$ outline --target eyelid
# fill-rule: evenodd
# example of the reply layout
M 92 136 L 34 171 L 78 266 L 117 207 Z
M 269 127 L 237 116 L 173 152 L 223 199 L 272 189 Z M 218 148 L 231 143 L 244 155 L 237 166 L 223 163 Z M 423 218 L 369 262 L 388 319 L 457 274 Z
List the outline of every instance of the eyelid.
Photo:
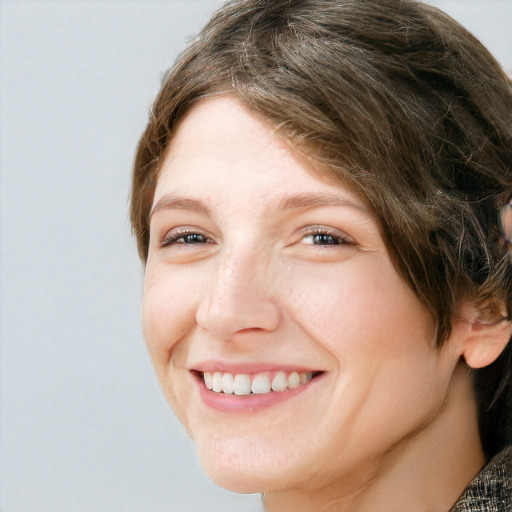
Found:
M 320 234 L 328 235 L 341 240 L 343 242 L 338 245 L 351 245 L 355 246 L 357 245 L 354 239 L 339 229 L 318 225 L 307 226 L 307 227 L 303 229 L 302 234 L 301 240 L 309 236 Z
M 213 236 L 205 230 L 197 226 L 189 225 L 177 226 L 166 231 L 164 235 L 159 242 L 159 247 L 166 248 L 178 244 L 186 246 L 200 246 L 208 244 L 215 243 Z M 309 225 L 300 229 L 300 238 L 299 243 L 303 242 L 305 238 L 315 235 L 327 235 L 340 240 L 340 243 L 331 245 L 327 244 L 310 244 L 333 249 L 338 246 L 358 246 L 353 238 L 337 228 L 329 227 L 322 225 Z M 176 242 L 181 238 L 191 234 L 198 234 L 205 238 L 204 242 L 195 243 Z
M 203 229 L 199 228 L 195 226 L 178 226 L 171 229 L 166 232 L 163 238 L 159 243 L 160 247 L 164 248 L 169 247 L 176 244 L 178 239 L 191 234 L 197 234 L 203 236 L 205 240 L 204 244 L 213 242 L 213 238 Z M 204 245 L 202 244 L 188 244 L 182 243 L 182 245 Z

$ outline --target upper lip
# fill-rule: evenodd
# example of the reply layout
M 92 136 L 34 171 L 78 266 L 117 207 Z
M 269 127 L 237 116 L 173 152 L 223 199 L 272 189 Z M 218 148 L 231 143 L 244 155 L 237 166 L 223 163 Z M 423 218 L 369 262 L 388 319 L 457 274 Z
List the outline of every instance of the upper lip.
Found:
M 190 369 L 201 373 L 208 372 L 217 372 L 239 374 L 252 374 L 277 371 L 294 372 L 317 372 L 322 370 L 304 365 L 296 364 L 281 364 L 273 362 L 271 363 L 260 362 L 248 363 L 238 363 L 212 360 L 208 360 L 197 363 L 191 366 Z

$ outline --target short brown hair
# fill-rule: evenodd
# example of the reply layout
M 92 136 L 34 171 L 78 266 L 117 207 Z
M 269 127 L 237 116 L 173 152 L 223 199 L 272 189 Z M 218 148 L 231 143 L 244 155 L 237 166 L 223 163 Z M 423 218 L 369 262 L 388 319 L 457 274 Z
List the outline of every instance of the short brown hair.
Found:
M 131 220 L 142 261 L 146 260 L 149 243 L 149 214 L 158 175 L 177 121 L 199 100 L 221 94 L 231 94 L 273 127 L 277 133 L 342 180 L 352 182 L 372 205 L 380 220 L 396 268 L 432 313 L 438 329 L 439 345 L 449 336 L 453 314 L 463 298 L 474 300 L 490 318 L 500 320 L 498 303 L 512 310 L 512 257 L 499 233 L 497 210 L 509 200 L 512 192 L 512 89 L 510 81 L 497 62 L 475 37 L 441 11 L 413 0 L 233 0 L 220 9 L 182 53 L 164 79 L 136 153 L 131 194 Z M 511 343 L 492 366 L 475 372 L 484 448 L 490 454 L 510 440 L 510 385 Z

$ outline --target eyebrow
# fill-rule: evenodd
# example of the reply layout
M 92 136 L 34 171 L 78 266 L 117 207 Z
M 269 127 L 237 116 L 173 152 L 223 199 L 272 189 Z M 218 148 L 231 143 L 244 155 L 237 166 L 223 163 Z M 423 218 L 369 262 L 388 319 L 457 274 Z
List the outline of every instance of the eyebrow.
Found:
M 176 210 L 186 210 L 193 211 L 207 215 L 210 215 L 210 211 L 204 202 L 194 199 L 172 195 L 165 195 L 152 207 L 150 214 L 150 219 L 155 214 L 161 211 Z
M 279 201 L 278 210 L 283 210 L 298 209 L 316 207 L 353 207 L 365 213 L 369 213 L 367 209 L 363 205 L 337 195 L 331 194 L 304 193 L 294 195 L 285 197 Z M 164 195 L 153 207 L 150 213 L 150 219 L 155 214 L 161 211 L 178 210 L 185 210 L 194 211 L 206 215 L 210 215 L 210 210 L 206 204 L 200 200 L 174 195 Z
M 366 213 L 369 213 L 367 208 L 363 205 L 346 198 L 333 194 L 303 193 L 283 198 L 280 202 L 280 208 L 284 210 L 287 209 L 296 209 L 314 207 L 332 206 L 336 207 L 343 206 L 354 207 Z

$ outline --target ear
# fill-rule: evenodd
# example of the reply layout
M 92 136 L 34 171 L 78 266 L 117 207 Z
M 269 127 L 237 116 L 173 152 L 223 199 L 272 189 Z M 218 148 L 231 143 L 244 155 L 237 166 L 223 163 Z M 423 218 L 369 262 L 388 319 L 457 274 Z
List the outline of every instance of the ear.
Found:
M 461 314 L 459 318 L 454 321 L 453 330 L 453 334 L 457 341 L 458 347 L 468 366 L 475 369 L 484 367 L 493 363 L 499 356 L 505 348 L 510 340 L 512 335 L 512 323 L 506 316 L 505 309 L 502 318 L 493 319 L 491 320 L 473 303 L 465 303 L 461 309 Z

